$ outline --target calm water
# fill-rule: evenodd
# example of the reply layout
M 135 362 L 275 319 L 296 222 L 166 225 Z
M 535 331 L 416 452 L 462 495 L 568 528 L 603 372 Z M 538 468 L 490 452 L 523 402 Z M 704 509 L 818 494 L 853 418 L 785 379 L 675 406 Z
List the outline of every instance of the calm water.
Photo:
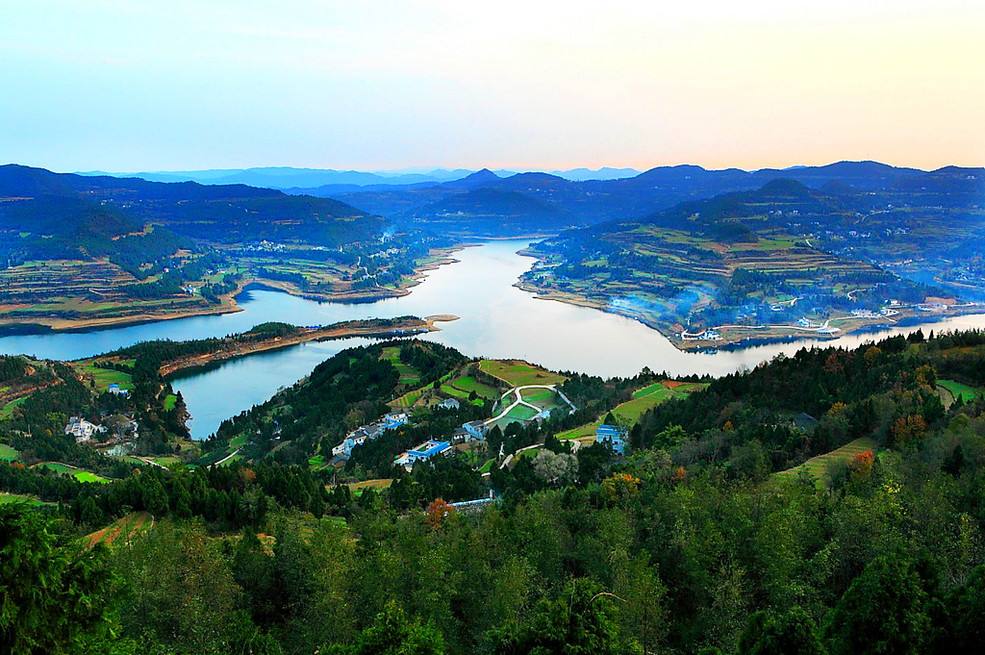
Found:
M 706 373 L 718 375 L 754 366 L 782 352 L 792 353 L 805 342 L 754 347 L 736 351 L 706 354 L 679 352 L 665 337 L 633 320 L 600 311 L 539 299 L 512 286 L 534 261 L 516 254 L 528 241 L 498 241 L 457 252 L 460 262 L 433 271 L 409 296 L 363 304 L 320 303 L 273 291 L 250 290 L 238 299 L 244 311 L 228 315 L 190 318 L 86 333 L 15 336 L 0 338 L 0 353 L 26 353 L 46 358 L 69 359 L 88 356 L 147 339 L 168 338 L 179 340 L 223 335 L 243 331 L 261 322 L 274 320 L 298 324 L 325 324 L 350 319 L 450 313 L 462 318 L 425 337 L 450 346 L 472 356 L 523 358 L 554 369 L 581 371 L 604 376 L 633 375 L 644 366 L 673 374 Z M 362 338 L 307 344 L 224 363 L 213 369 L 174 380 L 174 387 L 182 392 L 192 415 L 191 429 L 196 439 L 210 435 L 222 420 L 269 398 L 279 388 L 296 382 L 321 361 L 350 346 L 368 342 Z M 985 328 L 985 315 L 953 318 L 933 325 L 933 329 Z M 840 338 L 833 343 L 850 347 L 881 336 L 915 330 L 911 327 Z

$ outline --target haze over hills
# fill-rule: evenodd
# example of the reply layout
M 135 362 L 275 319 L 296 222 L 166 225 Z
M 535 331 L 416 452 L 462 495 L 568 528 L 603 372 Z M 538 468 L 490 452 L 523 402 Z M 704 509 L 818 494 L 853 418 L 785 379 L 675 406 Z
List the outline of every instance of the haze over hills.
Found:
M 550 173 L 532 172 L 502 176 L 486 169 L 452 182 L 402 186 L 384 185 L 357 188 L 329 186 L 289 191 L 334 198 L 391 219 L 399 224 L 424 225 L 437 220 L 449 228 L 443 199 L 481 188 L 522 194 L 553 210 L 571 225 L 586 225 L 605 221 L 645 216 L 685 201 L 702 199 L 719 194 L 759 188 L 771 180 L 782 178 L 796 180 L 812 188 L 830 187 L 856 193 L 877 192 L 897 197 L 897 202 L 909 202 L 904 195 L 918 193 L 925 203 L 933 193 L 941 204 L 954 203 L 953 191 L 963 194 L 957 202 L 975 204 L 975 194 L 985 193 L 985 176 L 982 169 L 945 168 L 930 172 L 866 162 L 839 162 L 825 166 L 745 171 L 738 169 L 711 170 L 692 165 L 656 167 L 633 177 L 608 180 L 573 181 Z M 467 199 L 455 202 L 459 230 L 502 235 L 524 223 L 516 214 L 509 214 L 509 227 L 498 227 L 507 215 L 476 204 L 469 208 Z M 527 220 L 526 232 L 535 232 L 541 211 Z
M 380 185 L 403 185 L 447 182 L 465 177 L 476 171 L 467 169 L 447 169 L 439 168 L 424 170 L 388 171 L 372 171 L 342 170 L 281 166 L 228 169 L 209 169 L 178 171 L 157 171 L 112 173 L 101 171 L 79 171 L 80 175 L 95 176 L 134 177 L 157 182 L 175 182 L 192 181 L 204 184 L 240 184 L 284 190 L 291 189 L 304 189 L 331 185 L 360 187 Z M 640 171 L 630 168 L 603 167 L 598 169 L 580 168 L 550 172 L 573 181 L 618 179 L 637 175 Z M 518 171 L 499 169 L 495 172 L 502 177 L 513 175 Z

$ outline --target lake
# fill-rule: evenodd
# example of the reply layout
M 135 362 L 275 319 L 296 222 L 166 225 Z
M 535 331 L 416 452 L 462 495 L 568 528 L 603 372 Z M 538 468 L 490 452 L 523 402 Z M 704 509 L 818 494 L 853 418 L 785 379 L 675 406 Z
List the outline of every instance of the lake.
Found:
M 263 321 L 281 321 L 301 325 L 324 324 L 353 319 L 410 315 L 456 314 L 461 320 L 441 324 L 441 330 L 424 336 L 473 356 L 526 359 L 552 369 L 571 370 L 604 376 L 632 376 L 645 366 L 674 375 L 703 374 L 719 375 L 754 366 L 782 352 L 791 354 L 809 340 L 710 353 L 687 353 L 677 350 L 664 336 L 636 321 L 610 313 L 537 298 L 512 286 L 535 260 L 517 254 L 530 240 L 492 241 L 456 252 L 457 262 L 429 272 L 426 279 L 407 296 L 359 304 L 312 301 L 269 290 L 249 289 L 237 298 L 243 310 L 233 314 L 189 318 L 87 332 L 8 336 L 0 339 L 0 353 L 25 353 L 44 358 L 69 359 L 90 356 L 144 340 L 164 338 L 180 340 L 218 336 L 244 331 Z M 269 398 L 280 387 L 290 385 L 307 374 L 316 364 L 350 346 L 369 342 L 355 338 L 329 342 L 311 343 L 222 363 L 213 368 L 174 378 L 173 387 L 182 393 L 193 417 L 190 425 L 194 438 L 206 438 L 223 420 Z M 951 318 L 928 326 L 936 330 L 985 328 L 985 314 Z M 913 326 L 839 338 L 825 343 L 853 347 L 870 340 L 917 329 Z

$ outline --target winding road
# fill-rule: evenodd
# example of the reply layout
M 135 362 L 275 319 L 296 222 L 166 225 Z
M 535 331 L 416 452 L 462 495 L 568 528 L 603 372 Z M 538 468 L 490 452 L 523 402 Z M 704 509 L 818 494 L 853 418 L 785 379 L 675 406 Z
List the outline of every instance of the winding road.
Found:
M 515 400 L 497 415 L 485 421 L 483 425 L 490 425 L 503 418 L 513 409 L 519 405 L 524 405 L 540 413 L 544 409 L 522 399 L 522 391 L 526 389 L 547 389 L 556 393 L 571 409 L 571 413 L 576 410 L 575 405 L 554 385 L 525 385 L 512 388 L 501 395 L 500 402 L 511 394 L 515 395 Z

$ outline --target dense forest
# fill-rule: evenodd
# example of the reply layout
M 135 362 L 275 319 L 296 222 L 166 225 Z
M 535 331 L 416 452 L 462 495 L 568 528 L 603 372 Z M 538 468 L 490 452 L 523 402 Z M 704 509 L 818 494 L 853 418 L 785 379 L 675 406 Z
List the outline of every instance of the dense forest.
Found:
M 810 348 L 742 373 L 711 381 L 706 389 L 651 409 L 632 433 L 633 451 L 623 458 L 598 445 L 574 453 L 551 436 L 557 424 L 531 436 L 514 429 L 509 438 L 546 438 L 545 447 L 558 458 L 574 457 L 575 468 L 550 477 L 526 460 L 491 479 L 500 499 L 473 513 L 445 501 L 479 496 L 490 483 L 456 459 L 416 467 L 385 490 L 353 493 L 300 467 L 269 462 L 196 469 L 137 469 L 120 481 L 94 486 L 0 464 L 0 486 L 60 501 L 45 511 L 17 505 L 0 506 L 0 582 L 5 610 L 0 619 L 0 643 L 7 652 L 182 653 L 977 653 L 985 630 L 985 402 L 934 393 L 943 376 L 980 389 L 985 383 L 985 333 L 927 336 L 917 334 L 852 349 Z M 786 467 L 860 436 L 873 445 L 850 459 L 827 480 L 783 472 Z M 78 537 L 132 511 L 148 511 L 156 518 L 152 528 L 109 546 L 82 547 Z M 630 383 L 572 376 L 565 388 L 582 398 L 600 389 L 602 409 L 623 398 Z M 393 374 L 346 356 L 362 383 L 389 385 Z M 317 395 L 330 397 L 339 391 L 328 385 Z M 326 381 L 347 373 L 323 370 Z

